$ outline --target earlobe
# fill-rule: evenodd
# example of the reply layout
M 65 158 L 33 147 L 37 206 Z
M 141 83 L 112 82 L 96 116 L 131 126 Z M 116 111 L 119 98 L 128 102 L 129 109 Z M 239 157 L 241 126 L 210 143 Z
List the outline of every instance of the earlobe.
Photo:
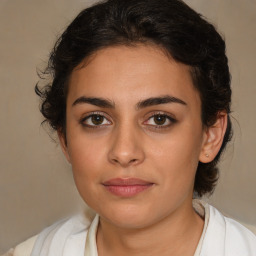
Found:
M 62 150 L 62 151 L 64 154 L 68 162 L 70 163 L 70 158 L 68 150 L 67 143 L 65 135 L 62 131 L 58 130 L 58 136 Z
M 223 141 L 227 126 L 227 113 L 225 112 L 220 112 L 218 115 L 216 122 L 211 126 L 206 128 L 203 141 L 202 147 L 199 158 L 199 161 L 203 163 L 207 163 L 212 161 L 215 158 L 219 151 L 221 147 Z

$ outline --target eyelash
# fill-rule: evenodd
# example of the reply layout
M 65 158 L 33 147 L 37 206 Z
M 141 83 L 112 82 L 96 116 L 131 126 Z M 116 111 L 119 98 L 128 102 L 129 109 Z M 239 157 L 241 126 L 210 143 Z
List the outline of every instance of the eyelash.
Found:
M 154 112 L 147 120 L 147 121 L 157 116 L 165 117 L 167 120 L 165 122 L 168 120 L 170 123 L 167 125 L 149 125 L 151 129 L 168 129 L 173 124 L 177 122 L 177 120 L 171 116 L 163 112 Z
M 148 125 L 151 126 L 151 129 L 166 129 L 170 127 L 173 124 L 177 122 L 178 121 L 171 116 L 165 113 L 161 112 L 154 112 L 147 120 L 147 121 L 154 117 L 159 116 L 167 118 L 171 124 L 165 125 Z M 85 127 L 91 129 L 99 129 L 108 125 L 91 125 L 85 124 L 85 121 L 89 119 L 94 116 L 99 116 L 104 118 L 108 120 L 108 118 L 101 112 L 92 112 L 91 114 L 84 117 L 80 120 L 80 124 Z
M 91 114 L 84 117 L 80 120 L 80 124 L 85 127 L 87 128 L 96 129 L 102 128 L 102 126 L 107 126 L 105 125 L 88 125 L 84 123 L 85 121 L 94 116 L 98 116 L 103 117 L 108 120 L 108 118 L 103 114 L 101 113 L 103 112 L 92 112 Z

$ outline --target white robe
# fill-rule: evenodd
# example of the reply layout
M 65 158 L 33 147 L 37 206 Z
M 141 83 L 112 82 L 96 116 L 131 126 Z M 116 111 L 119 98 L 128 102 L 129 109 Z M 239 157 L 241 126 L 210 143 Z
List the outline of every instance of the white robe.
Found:
M 98 256 L 96 242 L 96 234 L 99 221 L 99 217 L 97 214 L 94 218 L 93 221 L 84 215 L 78 215 L 71 218 L 64 220 L 58 222 L 42 231 L 39 235 L 16 247 L 14 251 L 11 255 L 16 256 Z M 192 201 L 195 209 L 205 220 L 204 229 L 195 253 L 194 256 L 256 256 L 256 236 L 250 231 L 234 220 L 224 216 L 216 209 L 213 206 L 198 200 Z

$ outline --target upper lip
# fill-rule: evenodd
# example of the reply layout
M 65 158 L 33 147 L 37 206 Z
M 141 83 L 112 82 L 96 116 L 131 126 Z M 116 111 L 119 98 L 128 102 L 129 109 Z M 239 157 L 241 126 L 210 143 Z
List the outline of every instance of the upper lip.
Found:
M 123 186 L 140 185 L 149 185 L 154 183 L 147 181 L 136 178 L 115 178 L 113 179 L 108 180 L 104 182 L 103 181 L 103 185 L 108 186 Z

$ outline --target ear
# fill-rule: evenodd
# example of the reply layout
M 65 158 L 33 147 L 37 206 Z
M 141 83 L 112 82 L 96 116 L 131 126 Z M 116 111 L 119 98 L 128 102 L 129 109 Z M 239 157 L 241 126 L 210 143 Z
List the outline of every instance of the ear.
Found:
M 200 162 L 205 163 L 211 162 L 215 158 L 219 151 L 222 145 L 227 126 L 227 113 L 225 112 L 219 112 L 218 115 L 216 122 L 211 126 L 206 128 L 205 131 L 203 142 L 200 154 L 199 159 Z
M 58 132 L 57 130 L 58 136 L 62 150 L 62 151 L 64 154 L 68 162 L 70 163 L 70 156 L 68 150 L 66 136 L 62 131 L 58 130 Z

